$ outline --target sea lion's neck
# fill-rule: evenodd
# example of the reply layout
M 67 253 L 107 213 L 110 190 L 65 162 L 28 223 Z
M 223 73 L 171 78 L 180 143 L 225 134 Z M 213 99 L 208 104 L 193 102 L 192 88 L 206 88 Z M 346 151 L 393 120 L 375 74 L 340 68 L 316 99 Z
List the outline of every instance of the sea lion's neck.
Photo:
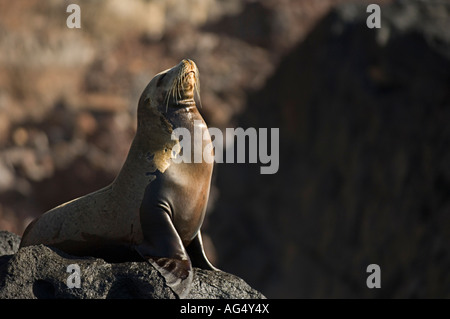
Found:
M 124 164 L 121 169 L 114 182 L 119 185 L 130 185 L 137 186 L 142 184 L 142 181 L 148 180 L 148 175 L 146 178 L 146 173 L 154 171 L 151 161 L 150 162 L 151 156 L 151 148 L 143 139 L 136 136 L 133 141 Z
M 172 139 L 172 124 L 163 116 L 159 113 L 158 116 L 149 118 L 147 123 L 141 122 L 139 123 L 136 134 L 129 151 L 127 158 L 118 175 L 113 183 L 113 190 L 118 192 L 119 197 L 131 192 L 130 198 L 136 197 L 137 193 L 143 192 L 150 181 L 154 173 L 158 170 L 164 172 L 170 164 L 171 160 L 171 153 L 173 146 L 178 142 Z

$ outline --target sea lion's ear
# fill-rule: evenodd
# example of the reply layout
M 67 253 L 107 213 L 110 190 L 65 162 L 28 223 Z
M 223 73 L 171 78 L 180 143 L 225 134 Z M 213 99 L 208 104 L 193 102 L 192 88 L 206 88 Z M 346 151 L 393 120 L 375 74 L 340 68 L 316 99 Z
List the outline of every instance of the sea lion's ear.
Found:
M 148 94 L 144 97 L 143 102 L 143 106 L 147 108 L 151 108 L 155 106 L 153 105 L 152 104 L 152 100 L 150 96 L 150 94 Z

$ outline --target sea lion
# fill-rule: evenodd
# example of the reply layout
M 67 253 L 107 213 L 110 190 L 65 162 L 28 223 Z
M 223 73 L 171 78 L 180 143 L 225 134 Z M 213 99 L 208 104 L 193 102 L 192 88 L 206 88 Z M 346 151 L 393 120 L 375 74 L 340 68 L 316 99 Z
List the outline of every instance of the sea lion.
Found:
M 145 259 L 157 268 L 164 277 L 167 283 L 180 298 L 187 296 L 192 278 L 192 266 L 213 270 L 217 270 L 208 260 L 203 249 L 200 230 L 205 214 L 210 188 L 213 163 L 204 161 L 198 163 L 183 161 L 179 163 L 172 160 L 180 153 L 180 142 L 173 133 L 176 128 L 186 128 L 191 132 L 201 129 L 203 136 L 202 141 L 194 140 L 192 133 L 192 143 L 200 143 L 203 150 L 211 141 L 206 124 L 197 109 L 194 98 L 195 92 L 199 93 L 199 70 L 192 60 L 185 59 L 172 68 L 157 74 L 149 83 L 139 99 L 137 116 L 138 120 L 137 130 L 126 160 L 117 177 L 109 186 L 63 204 L 45 213 L 33 221 L 26 229 L 22 238 L 20 247 L 43 244 L 54 247 L 73 255 L 100 257 L 112 262 L 135 261 Z

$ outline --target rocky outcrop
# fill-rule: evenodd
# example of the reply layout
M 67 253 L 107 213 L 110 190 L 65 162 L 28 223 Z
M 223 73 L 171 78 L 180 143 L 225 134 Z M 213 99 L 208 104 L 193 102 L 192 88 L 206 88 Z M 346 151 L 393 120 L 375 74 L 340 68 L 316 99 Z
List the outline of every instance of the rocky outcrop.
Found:
M 122 299 L 135 298 L 172 299 L 176 297 L 170 288 L 166 286 L 163 277 L 147 262 L 108 263 L 101 259 L 90 257 L 74 257 L 57 250 L 42 245 L 26 247 L 17 251 L 20 241 L 20 237 L 2 230 L 0 234 L 0 299 L 13 298 L 27 299 L 70 298 L 95 299 Z M 206 299 L 265 298 L 262 294 L 252 288 L 241 279 L 228 273 L 202 270 L 194 267 L 194 278 L 191 290 L 187 298 L 198 299 Z M 76 264 L 79 268 L 79 275 L 80 283 L 79 288 L 75 286 L 76 282 L 74 270 L 67 267 Z
M 16 253 L 19 248 L 21 237 L 13 233 L 5 231 L 0 231 L 0 256 L 7 255 L 11 255 L 15 253 Z

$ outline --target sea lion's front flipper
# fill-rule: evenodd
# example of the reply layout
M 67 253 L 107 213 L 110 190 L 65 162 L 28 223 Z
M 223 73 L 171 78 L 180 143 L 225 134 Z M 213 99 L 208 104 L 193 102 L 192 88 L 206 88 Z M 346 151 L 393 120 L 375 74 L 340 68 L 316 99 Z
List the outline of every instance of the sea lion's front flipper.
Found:
M 191 242 L 187 247 L 186 249 L 191 259 L 193 267 L 197 267 L 202 269 L 218 271 L 220 270 L 215 267 L 214 267 L 208 259 L 206 255 L 203 247 L 203 243 L 202 238 L 200 230 L 197 235 Z
M 184 298 L 188 295 L 193 276 L 192 265 L 190 259 L 174 226 L 168 214 L 165 210 L 160 207 L 155 208 L 151 210 L 145 209 L 145 204 L 141 209 L 140 218 L 144 237 L 144 241 L 135 247 L 137 252 L 157 269 L 165 279 L 166 283 L 174 292 L 180 298 Z
M 151 257 L 146 259 L 157 269 L 164 278 L 166 283 L 174 292 L 180 299 L 186 298 L 190 290 L 190 288 L 193 278 L 193 273 L 191 263 L 189 259 L 185 260 L 181 260 L 173 258 L 157 257 Z

